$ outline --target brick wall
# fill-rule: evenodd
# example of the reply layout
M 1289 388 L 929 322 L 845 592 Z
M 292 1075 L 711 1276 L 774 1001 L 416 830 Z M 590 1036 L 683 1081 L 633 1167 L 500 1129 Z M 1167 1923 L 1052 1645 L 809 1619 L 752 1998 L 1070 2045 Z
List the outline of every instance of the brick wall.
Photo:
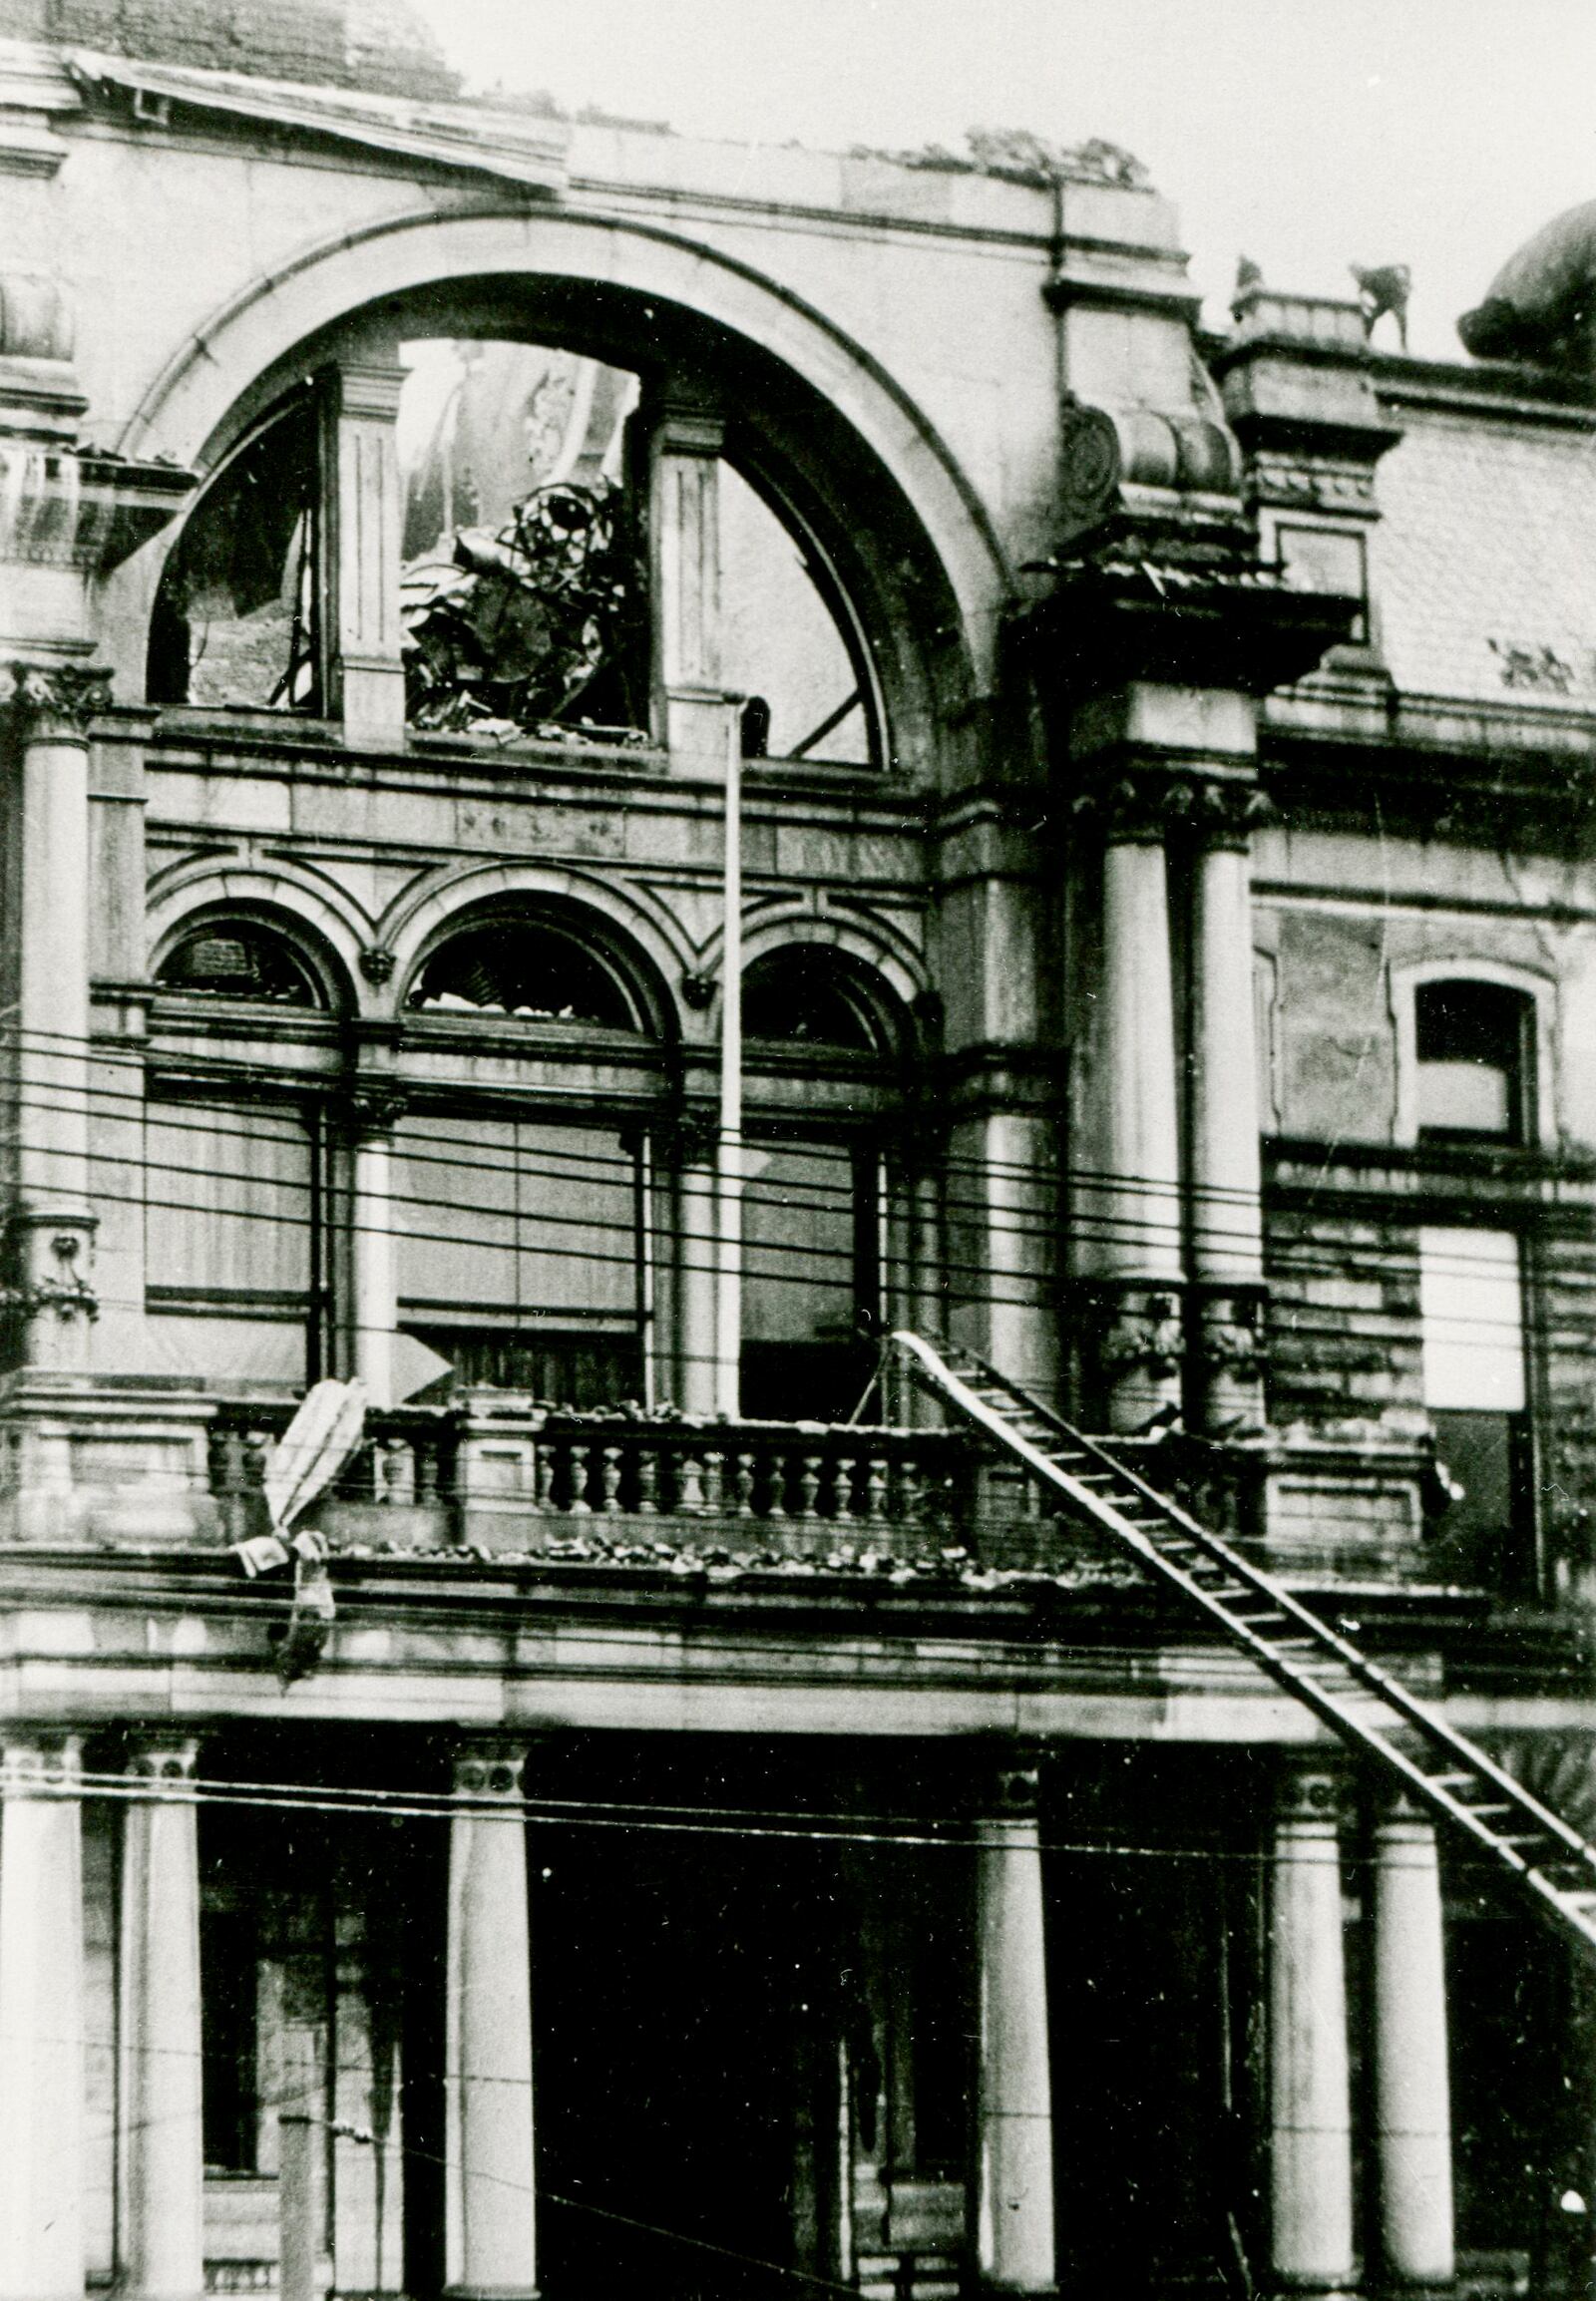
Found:
M 447 99 L 459 92 L 458 78 L 448 70 L 428 30 L 414 18 L 404 0 L 0 0 L 0 34 L 53 41 L 122 55 L 310 84 L 363 87 L 379 93 Z

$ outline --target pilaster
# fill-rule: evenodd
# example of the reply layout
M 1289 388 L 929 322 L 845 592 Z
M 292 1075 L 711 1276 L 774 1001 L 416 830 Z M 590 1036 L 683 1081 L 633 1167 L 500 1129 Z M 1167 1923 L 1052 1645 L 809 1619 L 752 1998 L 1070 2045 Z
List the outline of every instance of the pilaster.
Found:
M 446 2033 L 446 2287 L 459 2301 L 530 2301 L 537 2291 L 530 1925 L 523 1797 L 524 1742 L 486 1736 L 461 1743 L 454 1756 L 450 1851 Z
M 3 1053 L 15 1096 L 17 1194 L 10 1222 L 11 1283 L 6 1295 L 19 1324 L 22 1362 L 67 1372 L 88 1366 L 92 1325 L 98 1313 L 93 1266 L 96 1220 L 90 1195 L 89 935 L 89 732 L 92 719 L 109 701 L 109 673 L 82 662 L 14 665 L 9 718 L 16 762 L 15 867 L 19 892 L 13 1045 Z
M 84 2090 L 81 1742 L 75 1734 L 32 1734 L 9 1727 L 0 1743 L 0 2301 L 82 2301 L 84 2286 Z
M 727 702 L 721 686 L 719 460 L 724 442 L 724 423 L 718 409 L 666 390 L 655 412 L 649 442 L 650 600 L 652 605 L 655 733 L 672 754 L 718 762 L 725 756 Z
M 1338 1776 L 1322 1763 L 1288 1764 L 1279 1780 L 1271 1865 L 1269 1979 L 1271 2272 L 1275 2285 L 1292 2292 L 1333 2292 L 1349 2287 L 1355 2277 L 1350 2088 L 1341 1855 L 1341 1791 Z
M 396 1087 L 385 1084 L 356 1087 L 346 1103 L 346 1128 L 351 1158 L 351 1234 L 352 1363 L 355 1374 L 364 1382 L 371 1406 L 381 1408 L 394 1404 L 394 1350 L 398 1325 L 398 1246 L 393 1177 L 394 1130 L 404 1110 L 404 1097 Z
M 343 363 L 334 370 L 328 433 L 333 483 L 328 492 L 332 531 L 324 564 L 331 610 L 327 617 L 330 708 L 342 720 L 345 743 L 351 748 L 382 751 L 404 748 L 406 719 L 400 604 L 402 494 L 396 448 L 396 424 L 404 371 L 395 367 Z
M 1055 2291 L 1054 2167 L 1044 1911 L 1038 1808 L 1038 1752 L 1016 1746 L 996 1767 L 982 1819 L 978 1870 L 979 2014 L 977 2101 L 976 2231 L 978 2275 L 984 2293 L 1041 2296 Z
M 1455 2273 L 1447 2021 L 1441 1888 L 1434 1826 L 1405 1797 L 1396 1796 L 1379 1813 L 1374 1830 L 1374 2021 L 1376 2141 L 1381 2245 L 1385 2268 L 1397 2284 L 1432 2288 L 1450 2283 Z
M 125 1811 L 122 1904 L 121 2094 L 124 2152 L 123 2289 L 138 2301 L 196 2301 L 204 2292 L 200 1990 L 195 1736 L 152 1730 L 134 1735 L 125 1772 L 134 1794 Z

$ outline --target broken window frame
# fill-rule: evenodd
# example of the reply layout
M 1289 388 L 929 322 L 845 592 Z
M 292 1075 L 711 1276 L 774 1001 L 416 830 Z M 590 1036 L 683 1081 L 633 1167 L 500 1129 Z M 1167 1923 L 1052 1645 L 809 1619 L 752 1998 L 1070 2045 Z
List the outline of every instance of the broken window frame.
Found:
M 328 622 L 327 502 L 329 484 L 326 392 L 321 382 L 312 379 L 275 402 L 222 460 L 190 510 L 163 569 L 152 613 L 147 654 L 147 695 L 151 702 L 170 706 L 314 718 L 324 715 L 328 683 L 324 637 Z M 201 552 L 207 524 L 218 519 L 229 491 L 237 491 L 278 433 L 299 422 L 306 424 L 307 440 L 295 450 L 303 462 L 300 509 L 284 546 L 283 568 L 296 551 L 286 658 L 275 686 L 265 701 L 242 697 L 196 704 L 191 691 L 200 659 L 193 654 L 194 617 L 180 601 L 192 561 Z

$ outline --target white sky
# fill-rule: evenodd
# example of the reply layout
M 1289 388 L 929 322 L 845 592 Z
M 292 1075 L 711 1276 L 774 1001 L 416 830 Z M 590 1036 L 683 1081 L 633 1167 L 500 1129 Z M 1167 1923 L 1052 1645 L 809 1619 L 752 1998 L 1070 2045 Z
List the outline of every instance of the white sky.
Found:
M 1061 144 L 1101 136 L 1136 153 L 1178 207 L 1211 324 L 1222 319 L 1240 250 L 1260 261 L 1270 284 L 1308 292 L 1351 293 L 1346 264 L 1407 261 L 1414 271 L 1411 348 L 1428 356 L 1461 357 L 1452 326 L 1519 242 L 1558 210 L 1596 196 L 1596 0 L 415 0 L 457 64 L 477 83 L 550 91 L 562 104 L 667 121 L 682 134 L 831 148 L 957 144 L 968 127 L 1024 127 Z

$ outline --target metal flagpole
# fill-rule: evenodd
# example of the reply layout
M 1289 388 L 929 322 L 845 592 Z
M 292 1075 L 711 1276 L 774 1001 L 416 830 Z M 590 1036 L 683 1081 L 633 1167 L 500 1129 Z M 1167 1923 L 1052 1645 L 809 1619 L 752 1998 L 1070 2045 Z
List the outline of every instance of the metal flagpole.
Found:
M 741 698 L 728 696 L 725 798 L 720 1096 L 716 1173 L 716 1411 L 735 1420 L 740 1414 L 740 1372 L 743 1165 L 742 1116 L 741 876 Z

